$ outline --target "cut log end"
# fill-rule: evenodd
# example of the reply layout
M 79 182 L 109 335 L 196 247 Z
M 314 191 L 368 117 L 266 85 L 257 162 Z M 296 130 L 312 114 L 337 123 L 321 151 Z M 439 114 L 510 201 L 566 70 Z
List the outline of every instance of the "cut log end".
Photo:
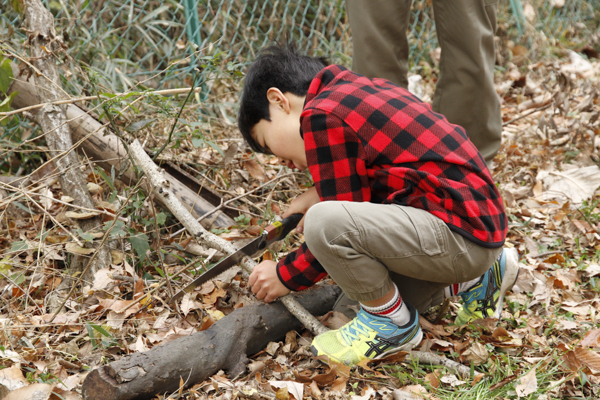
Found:
M 82 394 L 84 399 L 90 399 L 97 398 L 100 393 L 107 399 L 117 399 L 121 395 L 121 391 L 119 387 L 119 383 L 106 371 L 110 368 L 107 365 L 94 370 L 87 375 L 85 381 L 85 385 L 82 389 Z

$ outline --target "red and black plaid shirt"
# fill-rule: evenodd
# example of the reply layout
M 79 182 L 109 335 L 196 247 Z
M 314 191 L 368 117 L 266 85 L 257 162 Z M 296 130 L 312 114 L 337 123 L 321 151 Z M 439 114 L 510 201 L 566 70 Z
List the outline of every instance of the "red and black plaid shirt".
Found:
M 464 129 L 448 122 L 444 116 L 432 111 L 430 107 L 406 90 L 384 79 L 370 79 L 351 72 L 342 66 L 331 65 L 320 72 L 310 84 L 300 122 L 309 168 L 321 201 L 329 200 L 400 204 L 425 210 L 440 218 L 454 231 L 481 246 L 495 248 L 503 246 L 507 230 L 507 220 L 501 198 L 483 158 L 468 137 Z M 304 290 L 324 277 L 327 273 L 304 244 L 277 264 L 278 274 L 283 283 L 292 290 Z

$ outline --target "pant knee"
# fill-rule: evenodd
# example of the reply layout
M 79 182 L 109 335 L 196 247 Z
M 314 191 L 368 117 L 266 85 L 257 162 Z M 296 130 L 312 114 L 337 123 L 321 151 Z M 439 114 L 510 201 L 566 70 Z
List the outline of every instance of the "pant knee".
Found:
M 311 250 L 329 242 L 344 232 L 348 230 L 348 226 L 352 221 L 350 215 L 344 206 L 342 202 L 334 201 L 329 201 L 316 204 L 309 209 L 306 215 L 304 231 L 306 243 Z

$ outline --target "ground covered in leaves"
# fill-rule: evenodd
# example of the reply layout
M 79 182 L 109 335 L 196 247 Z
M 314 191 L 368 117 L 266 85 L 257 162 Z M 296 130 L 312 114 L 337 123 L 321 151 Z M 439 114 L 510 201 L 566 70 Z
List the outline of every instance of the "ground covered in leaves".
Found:
M 459 304 L 453 301 L 428 313 L 421 351 L 432 351 L 471 367 L 471 378 L 460 378 L 443 368 L 419 365 L 404 355 L 351 368 L 325 364 L 312 358 L 308 347 L 312 338 L 308 331 L 289 332 L 281 342 L 273 342 L 251 360 L 246 374 L 233 378 L 222 372 L 191 388 L 161 395 L 159 399 L 243 398 L 394 399 L 507 398 L 543 399 L 560 398 L 598 398 L 600 385 L 600 230 L 599 108 L 600 61 L 571 53 L 560 59 L 523 66 L 508 64 L 497 76 L 497 90 L 503 101 L 503 146 L 491 169 L 507 206 L 510 228 L 506 246 L 518 248 L 521 271 L 517 284 L 507 297 L 501 321 L 483 320 L 463 327 L 452 324 Z M 83 163 L 90 187 L 108 223 L 119 217 L 110 231 L 113 265 L 76 290 L 59 314 L 48 311 L 46 299 L 64 279 L 69 259 L 83 251 L 59 225 L 68 227 L 81 211 L 70 208 L 55 179 L 43 180 L 35 193 L 21 193 L 4 184 L 0 206 L 0 289 L 1 305 L 0 328 L 1 384 L 9 390 L 29 390 L 34 382 L 66 399 L 77 399 L 81 382 L 91 369 L 133 352 L 141 352 L 208 327 L 230 312 L 255 301 L 237 269 L 218 281 L 206 283 L 173 307 L 166 304 L 171 295 L 223 256 L 188 237 L 169 213 L 159 209 L 143 193 L 121 184 L 111 172 Z M 251 153 L 241 142 L 231 110 L 240 87 L 220 78 L 210 83 L 211 113 L 193 123 L 200 103 L 187 106 L 170 147 L 161 156 L 162 161 L 173 161 L 226 201 L 236 225 L 212 231 L 222 237 L 239 242 L 255 236 L 286 207 L 288 202 L 310 184 L 310 176 L 281 167 L 276 158 Z M 145 113 L 119 114 L 118 120 L 129 133 L 143 140 L 147 149 L 159 148 L 174 118 L 161 114 L 148 102 Z M 294 233 L 263 256 L 277 259 L 302 242 L 302 236 Z M 412 80 L 414 90 L 426 101 L 432 97 L 435 75 Z M 323 319 L 329 327 L 344 324 L 344 315 L 329 314 Z M 78 240 L 99 240 L 82 233 Z

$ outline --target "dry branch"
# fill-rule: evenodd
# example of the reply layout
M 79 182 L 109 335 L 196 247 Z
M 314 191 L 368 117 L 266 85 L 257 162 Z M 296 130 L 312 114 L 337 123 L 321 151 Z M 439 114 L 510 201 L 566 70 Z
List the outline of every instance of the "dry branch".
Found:
M 0 112 L 0 122 L 6 117 L 27 112 L 41 108 L 48 105 L 59 105 L 80 103 L 92 100 L 101 100 L 102 96 L 99 95 L 95 96 L 85 96 L 63 100 L 59 100 L 46 103 L 32 105 L 6 112 Z M 178 88 L 176 89 L 154 90 L 141 92 L 138 96 L 146 96 L 147 94 L 158 95 L 188 94 L 192 88 Z M 194 93 L 202 93 L 202 88 L 193 88 Z M 117 93 L 114 97 L 123 97 L 129 93 Z
M 24 0 L 24 6 L 25 25 L 27 30 L 33 58 L 32 63 L 42 74 L 35 79 L 38 97 L 46 102 L 50 102 L 64 99 L 65 94 L 60 85 L 59 71 L 53 59 L 53 49 L 60 50 L 60 41 L 54 29 L 54 19 L 52 15 L 43 5 L 40 0 Z M 70 167 L 78 164 L 78 157 L 72 149 L 72 139 L 66 121 L 65 108 L 59 105 L 49 104 L 37 110 L 34 116 L 36 121 L 47 134 L 47 143 L 53 155 L 61 155 L 54 159 L 54 165 L 59 174 L 59 179 L 63 193 L 73 198 L 76 205 L 88 208 L 94 208 L 94 203 L 87 187 L 87 183 L 80 169 Z M 98 270 L 109 266 L 111 262 L 111 256 L 108 248 L 97 248 L 97 254 L 89 271 L 89 278 Z M 84 233 L 101 225 L 102 219 L 97 217 L 77 222 Z M 74 264 L 76 269 L 83 270 L 83 260 Z
M 544 93 L 544 94 L 537 96 L 532 99 L 524 101 L 518 105 L 518 111 L 522 112 L 531 108 L 541 107 L 549 103 L 552 99 L 552 93 Z
M 412 360 L 420 364 L 425 364 L 430 365 L 441 366 L 447 368 L 451 372 L 458 375 L 464 379 L 468 379 L 470 376 L 470 369 L 464 365 L 444 357 L 431 352 L 415 351 L 410 351 L 409 355 Z
M 118 137 L 110 132 L 105 126 L 80 108 L 69 103 L 66 107 L 66 122 L 71 132 L 73 139 L 79 143 L 75 145 L 78 151 L 82 151 L 98 165 L 108 171 L 114 168 L 121 176 L 121 180 L 127 184 L 135 183 L 136 177 L 130 166 L 127 154 Z M 16 108 L 23 108 L 41 103 L 35 86 L 33 77 L 27 78 L 21 76 L 17 65 L 12 63 L 13 74 L 15 78 L 9 89 L 8 93 L 17 92 L 11 105 Z M 167 174 L 167 178 L 171 183 L 174 194 L 195 217 L 199 217 L 214 209 L 215 207 L 175 178 Z M 223 212 L 217 212 L 210 217 L 202 221 L 202 225 L 208 229 L 212 226 L 221 227 L 227 227 L 233 225 L 234 221 Z M 162 203 L 162 199 L 158 198 L 159 203 Z
M 229 255 L 238 250 L 229 242 L 205 230 L 179 201 L 173 194 L 170 181 L 164 176 L 164 172 L 158 168 L 146 153 L 139 141 L 135 140 L 130 146 L 130 150 L 135 162 L 144 172 L 149 180 L 156 198 L 162 198 L 163 202 L 172 214 L 178 219 L 191 235 L 198 239 L 199 242 L 205 243 L 209 246 Z M 312 332 L 316 335 L 328 331 L 315 317 L 297 304 L 291 296 L 283 296 L 280 300 L 290 311 L 294 315 Z M 250 273 L 256 264 L 250 257 L 245 256 L 239 264 Z
M 124 356 L 119 360 L 91 372 L 83 382 L 82 391 L 85 400 L 133 400 L 150 399 L 159 393 L 175 392 L 179 387 L 181 379 L 187 382 L 186 387 L 201 382 L 220 370 L 227 370 L 230 376 L 236 376 L 245 371 L 248 355 L 252 355 L 262 350 L 269 342 L 281 339 L 288 331 L 301 329 L 301 324 L 283 305 L 276 303 L 250 305 L 239 309 L 218 321 L 208 329 L 154 348 L 146 352 Z M 340 293 L 338 286 L 326 285 L 318 285 L 312 289 L 294 294 L 294 300 L 314 314 L 322 315 L 331 309 Z

